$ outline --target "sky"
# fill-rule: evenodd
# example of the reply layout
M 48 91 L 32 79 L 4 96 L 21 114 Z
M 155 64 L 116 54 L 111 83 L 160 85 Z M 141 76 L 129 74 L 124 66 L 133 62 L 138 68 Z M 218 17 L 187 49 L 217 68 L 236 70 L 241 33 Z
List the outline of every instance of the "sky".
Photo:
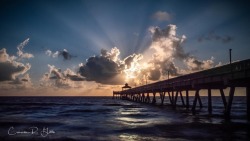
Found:
M 133 87 L 166 79 L 169 72 L 170 78 L 223 65 L 229 63 L 229 49 L 232 49 L 232 61 L 249 59 L 250 43 L 250 13 L 247 0 L 195 0 L 189 1 L 175 0 L 60 0 L 0 0 L 0 95 L 53 96 L 87 96 L 112 95 L 112 90 L 120 90 L 122 85 L 128 83 Z

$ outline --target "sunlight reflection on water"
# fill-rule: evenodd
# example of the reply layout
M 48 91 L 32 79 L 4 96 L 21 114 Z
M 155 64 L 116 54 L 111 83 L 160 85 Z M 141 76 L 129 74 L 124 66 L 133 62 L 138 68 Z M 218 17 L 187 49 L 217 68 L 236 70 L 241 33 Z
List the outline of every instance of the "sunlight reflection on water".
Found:
M 167 119 L 169 118 L 164 117 L 157 113 L 157 115 L 154 111 L 150 111 L 145 108 L 142 108 L 138 107 L 136 108 L 121 108 L 116 112 L 117 118 L 116 116 L 116 120 L 124 125 L 128 126 L 132 128 L 134 128 L 138 126 L 146 126 L 151 125 L 157 123 L 163 123 L 171 122 Z
M 132 134 L 124 133 L 120 135 L 119 136 L 119 140 L 124 141 L 188 141 L 188 140 L 177 138 L 176 139 L 170 138 L 165 138 L 150 136 L 141 136 L 137 134 Z

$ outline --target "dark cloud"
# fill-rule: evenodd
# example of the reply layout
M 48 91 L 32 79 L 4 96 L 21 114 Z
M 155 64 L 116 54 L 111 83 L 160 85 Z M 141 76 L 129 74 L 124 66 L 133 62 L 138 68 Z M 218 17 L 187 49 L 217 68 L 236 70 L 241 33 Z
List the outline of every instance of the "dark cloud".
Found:
M 64 59 L 65 60 L 69 60 L 73 57 L 76 57 L 74 56 L 73 56 L 65 49 L 59 52 L 59 57 L 61 55 Z
M 62 49 L 64 50 L 52 52 L 51 50 L 46 50 L 45 54 L 49 56 L 54 58 L 62 56 L 64 60 L 69 60 L 74 57 L 78 57 L 71 54 L 65 49 Z
M 175 49 L 173 56 L 173 57 L 178 59 L 181 60 L 185 59 L 186 58 L 190 57 L 190 54 L 185 52 L 182 46 L 182 44 L 184 40 L 186 37 L 182 37 L 182 39 L 178 41 L 173 42 L 173 45 Z
M 23 47 L 19 49 L 20 53 L 19 51 L 20 55 L 18 57 L 14 56 L 9 56 L 5 48 L 1 49 L 0 52 L 0 89 L 4 89 L 21 88 L 27 88 L 32 86 L 32 84 L 29 76 L 27 72 L 29 69 L 30 71 L 31 66 L 29 63 L 25 64 L 22 63 L 17 61 L 23 58 L 30 58 L 31 54 L 26 53 L 22 52 L 22 48 L 24 47 L 26 43 L 21 45 L 23 45 Z M 20 44 L 19 47 L 21 47 Z
M 86 78 L 87 81 L 95 81 L 99 83 L 108 84 L 121 84 L 122 78 L 121 72 L 122 72 L 121 68 L 120 68 L 119 64 L 108 58 L 103 56 L 93 56 L 95 57 L 91 57 L 87 60 L 86 64 L 80 67 L 79 72 L 82 76 Z
M 180 75 L 179 68 L 175 66 L 174 62 L 171 61 L 167 59 L 161 61 L 159 60 L 154 60 L 148 63 L 152 64 L 151 65 L 151 68 L 148 68 L 149 74 L 149 78 L 147 79 L 155 81 L 160 79 L 162 77 L 170 75 L 171 76 L 178 76 Z
M 24 58 L 30 58 L 35 57 L 31 54 L 23 52 L 23 48 L 28 44 L 29 40 L 29 38 L 28 38 L 17 46 L 17 51 L 18 49 L 17 56 L 19 57 L 13 56 L 9 56 L 5 48 L 1 49 L 0 52 L 0 81 L 12 81 L 17 79 L 17 76 L 24 74 L 31 68 L 31 65 L 27 63 L 26 65 L 20 62 L 19 61 Z
M 209 41 L 218 41 L 224 43 L 228 43 L 232 41 L 233 41 L 233 37 L 228 35 L 222 36 L 218 35 L 214 32 L 210 32 L 209 34 L 205 35 L 202 36 L 198 38 L 198 42 Z
M 79 68 L 79 73 L 88 81 L 94 81 L 98 83 L 107 84 L 123 84 L 125 79 L 125 75 L 124 72 L 125 66 L 124 62 L 120 60 L 119 57 L 120 51 L 115 47 L 111 49 L 110 52 L 102 48 L 99 56 L 95 56 L 88 58 L 86 63 Z
M 24 74 L 26 72 L 30 69 L 30 65 L 26 65 L 26 66 L 22 64 L 14 64 L 10 62 L 0 62 L 0 81 L 3 81 L 14 80 L 16 76 L 20 74 Z
M 162 74 L 167 76 L 168 74 L 174 76 L 179 76 L 180 74 L 178 71 L 179 67 L 178 69 L 173 62 L 163 62 L 162 66 L 161 64 L 162 70 Z
M 115 47 L 109 51 L 102 49 L 100 54 L 99 56 L 95 56 L 88 58 L 85 64 L 81 64 L 77 73 L 75 73 L 69 69 L 63 72 L 58 68 L 52 65 L 48 65 L 50 71 L 44 75 L 44 76 L 41 80 L 41 85 L 44 86 L 50 86 L 54 85 L 58 87 L 66 87 L 71 86 L 71 84 L 77 81 L 94 81 L 98 83 L 107 84 L 123 84 L 124 82 L 124 74 L 123 69 L 125 68 L 125 64 L 118 57 L 120 53 L 120 51 Z M 53 57 L 57 57 L 61 54 L 64 55 L 64 59 L 69 59 L 71 56 L 65 49 L 63 53 L 58 51 L 54 53 L 52 51 L 48 50 L 47 49 L 46 54 Z M 55 82 L 56 83 L 51 83 L 51 80 Z
M 29 64 L 24 65 L 23 63 L 15 61 L 16 57 L 9 57 L 9 55 L 7 53 L 5 48 L 4 48 L 0 50 L 0 81 L 10 81 L 15 80 L 17 76 L 26 73 L 31 67 L 31 65 Z
M 156 81 L 160 79 L 161 75 L 161 72 L 159 68 L 157 69 L 158 68 L 154 69 L 151 69 L 147 71 L 149 72 L 148 79 L 151 80 Z

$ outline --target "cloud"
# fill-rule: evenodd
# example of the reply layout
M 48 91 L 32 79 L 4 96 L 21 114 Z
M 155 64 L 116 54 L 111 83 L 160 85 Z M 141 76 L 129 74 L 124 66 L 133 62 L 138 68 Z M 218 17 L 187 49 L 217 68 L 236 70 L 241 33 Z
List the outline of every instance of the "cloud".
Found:
M 110 50 L 110 51 L 103 49 L 102 48 L 99 56 L 95 56 L 88 58 L 85 64 L 83 62 L 80 67 L 79 72 L 82 76 L 86 78 L 87 81 L 94 81 L 98 83 L 105 84 L 124 84 L 125 82 L 129 82 L 131 79 L 134 80 L 138 77 L 143 77 L 141 74 L 143 73 L 141 67 L 142 65 L 138 62 L 144 57 L 140 54 L 134 54 L 130 55 L 123 59 L 119 58 L 120 53 L 119 49 L 115 47 Z
M 10 82 L 9 84 L 11 84 L 18 85 L 14 88 L 31 88 L 33 84 L 31 83 L 31 79 L 29 75 L 30 74 L 25 74 L 24 76 L 20 78 L 16 78 L 15 80 Z
M 62 72 L 60 68 L 57 68 L 53 65 L 48 65 L 49 69 L 49 71 L 43 75 L 43 76 L 40 81 L 40 86 L 45 87 L 49 87 L 66 88 L 79 88 L 83 86 L 82 83 L 77 83 L 75 82 L 83 81 L 86 79 L 84 78 L 70 69 L 68 68 L 64 71 Z
M 73 57 L 66 49 L 63 49 L 61 52 L 60 50 L 59 57 L 61 54 L 64 59 L 65 60 L 69 60 Z
M 149 64 L 151 69 L 149 72 L 150 72 L 149 79 L 154 80 L 160 79 L 163 75 L 164 76 L 168 75 L 168 73 L 173 76 L 177 76 L 180 75 L 179 70 L 180 69 L 175 66 L 174 61 L 175 59 L 179 59 L 181 60 L 187 57 L 188 55 L 189 54 L 185 53 L 181 45 L 185 40 L 187 36 L 183 35 L 181 37 L 177 37 L 176 35 L 176 31 L 177 27 L 174 25 L 169 24 L 166 28 L 162 29 L 158 27 L 150 27 L 149 30 L 150 34 L 151 32 L 152 42 L 148 51 L 152 53 L 153 53 L 152 57 L 148 63 Z
M 218 41 L 224 43 L 228 43 L 232 41 L 233 41 L 233 37 L 228 35 L 223 36 L 217 35 L 215 32 L 211 32 L 206 35 L 204 35 L 198 38 L 198 42 L 209 41 L 214 41 L 212 40 Z
M 11 56 L 8 54 L 6 49 L 4 48 L 0 50 L 0 88 L 3 89 L 25 88 L 31 88 L 32 84 L 28 71 L 31 69 L 31 65 L 28 63 L 25 64 L 20 61 L 23 59 L 27 59 L 32 58 L 35 56 L 29 53 L 25 53 L 23 50 L 25 46 L 29 43 L 29 38 L 28 38 L 25 40 L 17 46 L 17 56 Z
M 198 60 L 193 57 L 189 57 L 184 60 L 184 61 L 187 65 L 190 70 L 195 71 L 208 69 L 213 67 L 214 65 L 214 57 L 210 57 L 212 58 L 208 60 L 204 60 L 202 61 Z
M 167 12 L 163 11 L 157 11 L 157 12 L 153 14 L 152 18 L 157 20 L 160 21 L 170 21 L 172 19 L 172 15 Z
M 0 50 L 0 88 L 3 89 L 23 88 L 30 88 L 32 85 L 32 83 L 28 73 L 26 73 L 30 70 L 31 66 L 29 63 L 25 64 L 22 63 L 17 61 L 16 62 L 17 58 L 16 56 L 9 56 L 9 55 L 4 47 L 3 49 Z
M 54 53 L 50 50 L 46 50 L 45 53 L 47 55 L 54 58 L 61 56 L 62 56 L 64 60 L 69 60 L 74 57 L 77 57 L 72 55 L 65 49 L 64 49 L 60 51 L 55 51 Z
M 9 55 L 7 53 L 5 48 L 4 48 L 0 50 L 0 81 L 8 81 L 15 80 L 17 76 L 24 74 L 31 68 L 31 66 L 28 62 L 26 65 L 20 62 L 14 60 L 12 59 L 16 57 L 9 57 Z
M 100 55 L 91 57 L 87 59 L 86 63 L 82 63 L 79 69 L 79 73 L 88 81 L 94 81 L 98 83 L 105 84 L 123 84 L 126 82 L 132 84 L 143 84 L 148 81 L 156 81 L 168 78 L 168 76 L 173 77 L 193 72 L 210 68 L 214 66 L 214 58 L 206 60 L 199 60 L 193 55 L 184 51 L 183 44 L 186 39 L 185 35 L 178 37 L 176 33 L 177 27 L 171 24 L 162 29 L 158 27 L 151 27 L 148 29 L 152 39 L 151 43 L 146 51 L 142 54 L 133 54 L 128 56 L 123 59 L 119 57 L 120 53 L 119 49 L 115 47 L 109 51 L 104 49 L 101 50 Z M 184 66 L 184 68 L 177 67 L 175 63 L 176 59 L 182 62 Z
M 118 57 L 120 54 L 120 52 L 118 48 L 116 47 L 114 47 L 114 49 L 113 47 L 109 53 L 107 50 L 103 49 L 101 49 L 101 56 L 103 56 L 103 57 L 111 60 L 115 62 L 116 62 L 120 59 Z
M 17 51 L 17 56 L 21 59 L 26 58 L 27 59 L 32 58 L 35 56 L 32 54 L 28 53 L 24 53 L 23 51 L 24 47 L 28 44 L 30 39 L 28 38 L 25 40 L 17 46 L 18 52 Z
M 126 68 L 127 69 L 134 68 L 139 65 L 140 65 L 139 62 L 142 58 L 143 60 L 143 55 L 141 54 L 133 54 L 129 56 L 124 59 L 124 61 L 123 61 Z
M 88 58 L 86 64 L 85 64 L 80 67 L 79 72 L 82 76 L 86 78 L 87 81 L 95 81 L 99 83 L 108 84 L 121 84 L 122 80 L 124 80 L 124 75 L 122 72 L 124 66 L 121 63 L 120 65 L 120 61 L 118 58 L 120 52 L 117 48 L 113 48 L 109 53 L 107 50 L 102 49 L 101 51 L 101 55 L 99 56 L 95 56 Z
M 183 61 L 185 65 L 189 68 L 189 71 L 195 71 L 207 69 L 213 67 L 214 61 L 213 63 L 214 58 L 212 57 L 211 59 L 200 61 L 196 59 L 196 57 L 188 53 L 185 53 L 182 44 L 186 39 L 185 35 L 180 36 L 182 37 L 177 37 L 176 35 L 176 31 L 177 27 L 174 25 L 168 25 L 166 29 L 162 29 L 162 30 L 157 27 L 152 29 L 152 27 L 150 30 L 153 35 L 152 34 L 153 41 L 151 45 L 151 49 L 152 47 L 156 52 L 154 55 L 154 60 L 153 62 L 160 65 L 162 70 L 162 74 L 165 75 L 167 70 L 172 75 L 177 75 L 181 72 L 183 72 L 183 71 L 176 67 L 173 61 L 176 59 Z
M 50 50 L 46 50 L 45 53 L 47 55 L 54 58 L 58 57 L 59 53 L 59 51 L 54 52 L 54 53 Z
M 176 76 L 184 74 L 184 72 L 190 72 L 207 69 L 213 67 L 214 61 L 213 63 L 214 58 L 213 57 L 210 59 L 201 61 L 197 59 L 196 58 L 196 57 L 190 54 L 185 52 L 182 45 L 185 40 L 186 40 L 186 36 L 182 35 L 181 37 L 177 37 L 176 34 L 177 27 L 174 25 L 169 24 L 166 28 L 162 29 L 158 27 L 150 27 L 149 30 L 150 34 L 151 32 L 152 42 L 149 51 L 154 52 L 152 58 L 149 62 L 150 67 L 148 68 L 151 68 L 150 72 L 149 79 L 153 80 L 157 80 L 157 78 L 165 78 L 169 74 L 172 76 Z M 177 67 L 174 62 L 175 60 L 179 60 L 183 62 L 184 64 L 188 69 L 189 70 L 181 70 L 183 69 Z

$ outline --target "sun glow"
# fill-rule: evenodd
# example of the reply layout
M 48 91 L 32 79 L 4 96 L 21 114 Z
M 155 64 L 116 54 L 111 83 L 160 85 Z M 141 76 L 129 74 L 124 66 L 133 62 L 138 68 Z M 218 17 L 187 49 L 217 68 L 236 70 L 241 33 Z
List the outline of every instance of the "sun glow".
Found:
M 136 78 L 136 76 L 140 73 L 142 68 L 140 67 L 138 63 L 136 63 L 132 62 L 131 65 L 131 67 L 130 68 L 126 68 L 124 71 L 126 75 L 126 79 L 132 79 Z
M 148 75 L 146 71 L 144 70 L 147 70 L 149 66 L 147 63 L 143 63 L 135 61 L 136 62 L 132 62 L 130 67 L 128 68 L 126 65 L 126 69 L 124 71 L 126 75 L 125 80 L 127 82 L 131 82 L 137 84 L 141 84 L 147 80 L 148 79 Z

